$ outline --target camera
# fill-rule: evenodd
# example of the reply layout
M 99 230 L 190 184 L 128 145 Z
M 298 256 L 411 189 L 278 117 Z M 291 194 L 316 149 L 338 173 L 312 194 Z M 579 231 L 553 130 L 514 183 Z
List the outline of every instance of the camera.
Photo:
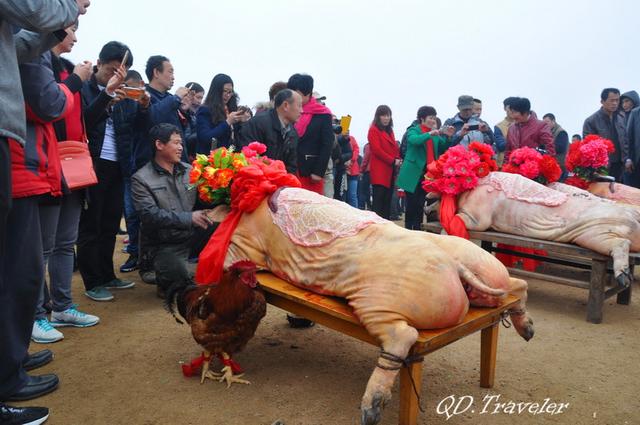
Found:
M 468 127 L 468 131 L 475 131 L 479 130 L 480 125 L 480 121 L 478 120 L 476 116 L 472 116 L 468 121 L 467 123 Z
M 343 129 L 341 125 L 337 124 L 333 124 L 333 126 L 332 126 L 334 134 L 339 135 L 342 133 Z

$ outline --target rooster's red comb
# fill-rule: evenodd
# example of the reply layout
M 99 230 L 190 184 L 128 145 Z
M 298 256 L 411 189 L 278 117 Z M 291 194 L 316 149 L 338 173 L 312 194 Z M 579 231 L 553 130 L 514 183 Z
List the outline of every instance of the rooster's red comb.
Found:
M 253 270 L 257 269 L 257 266 L 251 261 L 247 259 L 243 260 L 240 260 L 233 263 L 229 268 L 229 270 Z

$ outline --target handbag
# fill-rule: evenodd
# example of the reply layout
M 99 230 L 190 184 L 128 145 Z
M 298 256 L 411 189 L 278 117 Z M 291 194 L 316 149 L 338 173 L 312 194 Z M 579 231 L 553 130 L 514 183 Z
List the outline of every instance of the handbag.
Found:
M 58 149 L 64 180 L 70 190 L 82 189 L 97 184 L 98 180 L 94 169 L 92 160 L 87 142 L 79 141 L 62 141 L 58 143 Z

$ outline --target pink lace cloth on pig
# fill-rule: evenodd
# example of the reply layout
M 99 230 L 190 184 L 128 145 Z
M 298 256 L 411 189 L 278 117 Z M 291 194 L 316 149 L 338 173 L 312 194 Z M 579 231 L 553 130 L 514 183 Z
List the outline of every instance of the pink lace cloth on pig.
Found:
M 555 207 L 563 204 L 569 199 L 567 194 L 549 188 L 525 177 L 518 174 L 499 172 L 492 172 L 487 176 L 479 180 L 479 185 L 488 185 L 495 189 L 503 192 L 507 198 L 535 204 Z
M 290 240 L 299 246 L 319 246 L 327 244 L 338 238 L 352 236 L 372 224 L 381 224 L 390 222 L 369 211 L 364 211 L 354 208 L 343 202 L 328 198 L 307 190 L 296 188 L 287 188 L 280 192 L 276 200 L 277 212 L 270 211 L 273 221 Z

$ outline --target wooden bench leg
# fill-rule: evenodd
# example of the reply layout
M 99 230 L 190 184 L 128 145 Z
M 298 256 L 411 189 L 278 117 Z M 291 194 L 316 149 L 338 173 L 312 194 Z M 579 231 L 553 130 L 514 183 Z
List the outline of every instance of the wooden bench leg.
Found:
M 587 321 L 593 323 L 601 323 L 603 314 L 602 312 L 604 300 L 604 293 L 606 274 L 606 261 L 599 261 L 594 259 L 592 262 L 592 267 L 590 279 L 590 283 L 587 310 Z
M 634 283 L 633 281 L 632 281 L 628 288 L 625 290 L 617 294 L 617 304 L 625 305 L 629 305 L 630 303 L 632 291 L 632 287 Z M 630 270 L 631 276 L 634 276 L 634 264 L 630 265 Z
M 411 376 L 416 387 L 416 391 L 420 394 L 421 388 L 423 363 L 421 362 L 411 364 L 408 368 L 402 368 L 400 372 L 400 398 L 399 425 L 417 425 L 419 412 L 419 403 L 412 384 L 410 377 Z
M 499 326 L 500 322 L 496 322 L 496 323 L 486 328 L 482 329 L 481 334 L 481 344 L 480 377 L 480 386 L 484 388 L 493 388 L 494 383 L 497 347 Z

